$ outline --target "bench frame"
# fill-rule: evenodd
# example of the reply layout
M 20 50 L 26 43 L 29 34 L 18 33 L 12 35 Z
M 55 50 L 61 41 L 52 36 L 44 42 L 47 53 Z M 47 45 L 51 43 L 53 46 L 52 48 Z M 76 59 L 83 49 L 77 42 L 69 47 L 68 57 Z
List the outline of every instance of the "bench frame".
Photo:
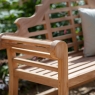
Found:
M 1 49 L 5 48 L 7 49 L 9 66 L 10 79 L 10 83 L 9 87 L 10 87 L 9 91 L 10 95 L 17 95 L 18 91 L 17 92 L 18 83 L 18 79 L 20 78 L 30 80 L 35 82 L 44 84 L 55 87 L 58 87 L 58 95 L 68 95 L 68 91 L 69 87 L 73 87 L 74 85 L 76 86 L 73 82 L 76 80 L 74 79 L 68 82 L 68 59 L 67 44 L 69 48 L 73 46 L 74 50 L 73 53 L 79 52 L 80 51 L 79 46 L 81 44 L 83 44 L 83 41 L 77 41 L 76 36 L 79 36 L 83 34 L 81 33 L 75 33 L 77 27 L 81 26 L 81 24 L 80 23 L 76 24 L 74 23 L 74 19 L 79 17 L 79 15 L 75 16 L 72 15 L 72 10 L 75 10 L 81 7 L 90 8 L 95 8 L 95 0 L 85 0 L 86 4 L 87 5 L 82 6 L 74 7 L 71 6 L 71 2 L 75 2 L 77 0 L 42 0 L 42 4 L 37 6 L 36 7 L 36 12 L 33 16 L 25 18 L 25 17 L 17 19 L 14 23 L 18 26 L 18 30 L 14 33 L 2 34 L 0 34 L 0 47 Z M 47 84 L 47 82 L 45 81 L 40 81 L 31 77 L 33 76 L 32 74 L 30 78 L 26 76 L 28 75 L 26 74 L 25 76 L 24 73 L 25 72 L 17 70 L 17 63 L 20 62 L 22 61 L 18 59 L 16 57 L 16 53 L 18 53 L 19 52 L 28 54 L 33 53 L 33 55 L 35 55 L 47 57 L 58 60 L 58 70 L 56 68 L 45 65 L 42 64 L 38 65 L 38 67 L 48 68 L 50 70 L 58 71 L 58 79 L 59 80 L 54 82 L 53 81 L 55 80 L 51 80 L 54 84 Z M 65 42 L 61 41 L 42 41 L 34 39 L 26 38 L 29 37 L 33 37 L 38 35 L 42 35 L 44 34 L 47 40 L 64 40 L 70 38 L 72 38 L 72 43 L 70 43 L 66 44 Z M 63 26 L 64 27 L 51 28 L 51 23 L 53 23 L 62 20 L 69 20 L 70 24 L 71 25 Z M 67 12 L 69 16 L 67 17 L 59 18 L 55 19 L 51 19 L 49 18 L 49 14 L 52 14 L 56 12 L 63 12 L 61 11 Z M 65 30 L 67 29 L 71 29 L 71 34 L 61 35 L 63 36 L 57 37 L 52 37 L 52 33 L 56 31 Z M 50 5 L 54 3 L 58 3 L 59 2 L 65 2 L 67 3 L 66 8 L 62 8 L 58 9 L 50 10 Z M 36 26 L 37 25 L 44 25 L 44 30 L 36 32 L 33 32 L 29 33 L 28 28 Z M 77 84 L 82 84 L 89 81 L 86 80 L 82 81 L 79 83 Z M 39 77 L 39 78 L 47 80 L 48 78 Z M 94 77 L 92 77 L 87 80 L 91 80 L 90 81 L 94 79 Z M 27 60 L 26 64 L 30 66 L 30 64 Z M 33 45 L 33 48 L 30 48 L 31 45 Z M 92 72 L 86 75 L 91 75 Z M 25 62 L 25 60 L 21 60 L 23 61 L 21 62 Z M 38 63 L 35 63 L 36 65 L 36 67 Z M 33 51 L 37 51 L 38 52 L 33 52 Z M 56 86 L 56 82 L 58 83 Z M 94 70 L 93 73 L 94 75 Z M 65 79 L 64 77 L 65 75 Z M 68 84 L 69 82 L 69 86 Z M 52 93 L 51 95 L 53 95 Z M 45 53 L 42 53 L 43 52 Z M 22 75 L 24 76 L 21 76 Z
M 53 41 L 42 41 L 28 38 L 24 38 L 12 36 L 3 35 L 2 38 L 2 46 L 6 47 L 7 49 L 8 58 L 9 66 L 10 79 L 9 88 L 10 88 L 9 91 L 10 95 L 18 95 L 18 82 L 19 78 L 24 79 L 35 82 L 40 83 L 51 86 L 60 88 L 59 89 L 59 95 L 68 95 L 68 52 L 66 43 L 61 41 L 56 41 L 58 40 L 51 42 Z M 24 64 L 28 66 L 34 66 L 50 70 L 59 72 L 58 73 L 58 81 L 50 78 L 47 78 L 35 75 L 28 74 L 28 70 L 26 74 L 18 69 L 18 64 L 16 63 Z M 32 54 L 34 55 L 58 60 L 58 69 L 57 67 L 53 67 L 47 64 L 40 63 L 31 61 L 31 62 L 25 59 L 21 59 L 16 56 L 16 53 L 20 53 L 27 54 L 31 55 Z M 47 81 L 52 81 L 49 83 L 47 83 Z M 34 47 L 33 49 L 28 47 Z M 64 51 L 60 51 L 63 49 L 64 47 Z M 65 75 L 65 79 L 64 77 Z M 39 50 L 41 51 L 38 51 Z

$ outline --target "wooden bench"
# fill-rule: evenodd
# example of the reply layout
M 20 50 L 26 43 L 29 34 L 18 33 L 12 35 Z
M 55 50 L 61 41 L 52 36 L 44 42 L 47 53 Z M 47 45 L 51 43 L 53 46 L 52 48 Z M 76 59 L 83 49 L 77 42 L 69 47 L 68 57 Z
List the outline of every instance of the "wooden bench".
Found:
M 58 88 L 58 93 L 53 91 L 49 91 L 53 93 L 45 94 L 40 94 L 43 95 L 68 95 L 68 92 L 69 88 L 72 88 L 82 84 L 86 83 L 95 79 L 95 57 L 84 57 L 83 54 L 83 45 L 82 30 L 81 23 L 79 19 L 80 18 L 79 14 L 74 15 L 74 11 L 75 12 L 77 13 L 77 9 L 81 7 L 86 8 L 95 8 L 95 0 L 84 0 L 84 1 L 83 5 L 77 5 L 78 1 L 83 1 L 81 0 L 42 0 L 42 4 L 37 6 L 36 7 L 36 13 L 32 16 L 28 18 L 20 18 L 15 21 L 16 25 L 18 26 L 18 30 L 13 34 L 1 34 L 0 39 L 1 48 L 5 48 L 7 49 L 9 65 L 10 80 L 9 91 L 10 95 L 18 95 L 18 80 L 21 79 L 29 80 L 30 81 L 39 83 L 57 88 Z M 31 60 L 31 55 L 41 57 L 45 59 L 38 61 Z M 55 6 L 52 4 L 58 4 L 56 3 L 60 3 L 64 4 L 64 6 L 60 8 L 51 8 L 51 6 Z M 34 38 L 36 37 L 42 37 L 46 39 L 47 40 L 42 40 L 30 39 L 30 38 Z M 37 26 L 37 28 L 40 28 L 39 31 L 30 31 L 36 28 L 34 27 Z M 59 15 L 57 17 L 53 18 L 51 17 L 55 15 Z M 72 6 L 72 2 L 76 4 L 76 6 Z M 19 52 L 20 56 L 16 56 Z M 62 24 L 61 26 L 58 24 Z M 68 50 L 70 51 L 68 54 Z M 61 40 L 63 41 L 58 41 Z

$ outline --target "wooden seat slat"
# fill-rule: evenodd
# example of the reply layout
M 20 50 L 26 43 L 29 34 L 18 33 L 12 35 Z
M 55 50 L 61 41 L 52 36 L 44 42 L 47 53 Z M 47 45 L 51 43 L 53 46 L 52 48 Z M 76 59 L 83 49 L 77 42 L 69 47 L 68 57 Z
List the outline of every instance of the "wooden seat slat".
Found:
M 80 80 L 84 74 L 85 77 L 86 75 L 87 77 L 88 73 L 93 72 L 93 71 L 95 67 L 95 58 L 93 57 L 85 58 L 87 57 L 82 57 L 82 52 L 77 53 L 79 54 L 73 54 L 73 56 L 70 55 L 69 58 L 72 59 L 74 59 L 69 61 L 70 62 L 72 62 L 67 65 L 70 67 L 68 67 L 69 71 L 69 76 L 68 74 L 69 77 L 70 82 L 71 80 L 74 79 L 76 80 L 77 76 Z M 38 76 L 40 77 L 41 76 L 45 76 L 46 78 L 46 76 L 50 78 L 50 77 L 56 79 L 57 81 L 58 76 L 57 72 L 53 72 L 49 70 L 46 70 L 41 68 L 37 68 L 33 67 L 33 68 L 28 71 L 27 70 L 29 68 L 26 68 L 27 73 L 29 72 L 30 73 L 34 73 Z M 48 63 L 55 66 L 56 63 L 57 65 L 57 61 L 50 61 L 52 62 L 48 62 L 44 64 L 48 64 Z M 72 86 L 76 85 L 75 86 L 79 84 L 79 82 L 76 82 L 76 84 L 72 85 Z M 69 65 L 69 64 L 73 64 L 71 65 Z M 25 71 L 22 69 L 21 69 L 21 70 Z M 95 77 L 95 76 L 91 76 L 94 77 Z M 78 59 L 78 63 L 77 61 Z M 34 71 L 33 69 L 34 68 Z
M 78 60 L 84 57 L 82 56 L 77 56 L 75 57 L 71 57 L 73 58 L 69 59 L 69 62 L 72 63 L 71 65 L 76 63 L 73 63 L 74 60 Z
M 95 70 L 95 65 L 93 65 L 87 68 L 85 68 L 79 71 L 73 73 L 68 76 L 71 78 L 78 77 L 78 76 L 89 73 L 90 72 Z
M 59 73 L 55 72 L 52 72 L 45 75 L 50 76 L 51 76 Z
M 32 73 L 37 73 L 42 71 L 46 69 L 38 68 L 37 69 L 30 71 L 32 70 L 28 71 Z
M 57 82 L 58 81 L 54 78 L 53 78 L 43 75 L 33 72 L 27 72 L 26 70 L 26 72 L 22 70 L 18 69 L 15 71 L 15 76 L 22 78 L 26 80 L 29 79 L 27 80 L 31 80 L 31 78 L 33 82 L 37 82 L 39 80 L 43 80 L 45 85 L 51 86 L 52 84 L 53 86 L 54 87 L 59 86 L 56 84 Z M 31 76 L 32 73 L 32 78 Z M 47 82 L 48 81 L 50 82 Z M 42 84 L 43 84 L 43 83 L 42 82 Z
M 68 71 L 70 72 L 67 73 L 71 74 L 75 72 L 76 72 L 86 69 L 84 68 L 88 68 L 94 66 L 95 66 L 95 62 L 91 63 L 88 63 L 84 65 L 77 67 L 74 68 Z
M 37 68 L 39 67 L 34 67 L 26 66 L 24 68 L 20 68 L 18 69 L 22 69 L 27 71 L 31 71 L 39 69 Z
M 84 77 L 84 76 L 87 76 L 88 75 L 88 73 L 91 73 L 91 71 L 93 72 L 94 69 L 95 67 L 95 65 L 93 66 L 86 68 L 77 72 L 74 72 L 73 74 L 69 74 L 69 79 L 71 81 L 72 79 L 75 78 L 75 81 L 78 76 L 78 79 L 82 79 L 82 76 Z M 51 78 L 54 78 L 57 79 L 58 75 L 56 74 L 56 72 L 51 72 L 51 73 L 48 73 L 49 72 L 49 70 L 44 71 L 44 73 L 36 73 L 37 72 L 41 71 L 42 69 L 38 69 L 33 71 L 33 72 L 31 72 L 31 73 L 35 73 L 35 75 L 38 75 L 40 77 L 40 75 L 43 75 L 44 73 L 48 73 L 48 74 L 44 75 L 44 76 L 51 77 Z M 81 83 L 81 81 L 80 82 L 78 81 L 78 83 L 76 83 L 76 84 L 72 85 L 74 87 L 74 85 L 76 86 L 76 85 L 79 85 Z M 51 77 L 52 74 L 56 74 L 56 75 L 55 75 Z M 95 78 L 95 74 L 94 74 L 94 76 L 91 77 Z M 89 81 L 89 79 L 87 79 Z M 34 72 L 34 71 L 36 71 Z M 94 72 L 95 73 L 95 71 Z M 81 75 L 83 75 L 81 76 Z M 28 72 L 27 73 L 28 73 Z M 30 73 L 30 72 L 29 72 Z
M 74 64 L 70 66 L 69 65 L 69 70 L 73 69 L 77 67 L 82 66 L 90 62 L 81 62 L 80 64 L 78 63 L 79 64 Z
M 44 70 L 40 72 L 37 73 L 44 75 L 48 74 L 49 73 L 53 73 L 49 70 Z

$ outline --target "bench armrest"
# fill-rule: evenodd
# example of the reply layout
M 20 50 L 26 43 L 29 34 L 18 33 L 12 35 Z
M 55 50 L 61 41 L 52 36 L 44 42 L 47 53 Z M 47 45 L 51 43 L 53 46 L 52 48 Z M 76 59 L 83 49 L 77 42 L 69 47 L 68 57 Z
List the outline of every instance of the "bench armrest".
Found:
M 13 36 L 15 35 L 10 35 L 2 34 L 1 37 L 1 44 L 0 42 L 2 48 L 3 47 L 7 47 L 5 48 L 13 47 L 26 49 L 30 49 L 30 47 L 31 46 L 35 47 L 36 48 L 31 48 L 31 49 L 36 50 L 38 50 L 42 52 L 46 52 L 50 53 L 50 54 L 53 58 L 57 59 L 60 58 L 58 59 L 64 58 L 62 56 L 65 52 L 65 51 L 64 50 L 65 48 L 67 53 L 68 53 L 67 49 L 67 45 L 64 41 L 60 41 L 58 40 L 54 41 L 40 40 L 28 38 Z M 61 53 L 63 54 L 61 56 Z M 62 51 L 64 51 L 63 53 Z M 59 53 L 60 52 L 60 55 Z
M 1 43 L 2 43 L 2 39 L 1 39 L 3 35 L 16 35 L 16 33 L 0 33 L 0 50 L 5 49 L 5 47 L 3 47 Z
M 1 45 L 7 48 L 8 59 L 9 63 L 10 73 L 13 73 L 11 72 L 13 69 L 17 71 L 16 72 L 15 74 L 19 74 L 17 73 L 20 72 L 18 66 L 18 64 L 23 64 L 27 66 L 31 66 L 40 68 L 52 71 L 54 71 L 58 72 L 58 84 L 55 82 L 57 82 L 55 79 L 54 84 L 51 85 L 54 87 L 55 87 L 55 86 L 59 88 L 59 92 L 63 92 L 61 91 L 68 89 L 68 51 L 67 44 L 63 41 L 56 40 L 54 41 L 39 40 L 35 39 L 20 37 L 4 35 L 1 38 L 2 42 Z M 51 59 L 55 60 L 54 59 L 58 61 L 58 67 L 52 66 L 48 64 L 43 63 L 38 61 L 37 63 L 37 61 L 33 61 L 26 59 L 18 58 L 18 56 L 16 56 L 17 53 L 29 55 L 37 56 L 45 58 Z M 14 66 L 13 67 L 13 62 L 16 65 Z M 43 76 L 42 76 L 43 78 L 45 77 Z M 62 88 L 66 87 L 65 88 L 65 89 Z M 65 79 L 64 77 L 65 75 Z

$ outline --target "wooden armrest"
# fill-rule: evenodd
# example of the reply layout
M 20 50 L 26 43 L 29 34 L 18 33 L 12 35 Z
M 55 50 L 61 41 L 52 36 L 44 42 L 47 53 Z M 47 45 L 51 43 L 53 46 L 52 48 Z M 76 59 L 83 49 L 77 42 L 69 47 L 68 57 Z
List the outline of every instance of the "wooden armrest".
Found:
M 51 57 L 49 58 L 53 57 L 51 58 L 58 59 L 58 58 L 61 59 L 59 58 L 63 59 L 63 53 L 64 55 L 66 51 L 66 56 L 68 53 L 69 52 L 64 50 L 67 49 L 67 44 L 65 42 L 57 40 L 56 41 L 52 41 L 40 40 L 28 38 L 13 36 L 9 35 L 11 36 L 7 35 L 3 35 L 1 38 L 2 42 L 1 40 L 1 46 L 8 48 L 12 47 L 16 47 L 13 49 L 16 50 L 18 49 L 18 51 L 22 51 L 26 52 L 24 51 L 29 52 L 34 52 L 29 50 L 31 50 L 38 51 L 33 53 L 38 53 L 36 54 L 41 55 L 42 52 L 46 52 L 42 54 L 43 56 L 46 55 L 46 57 L 50 57 L 49 56 L 48 54 L 49 52 Z M 65 52 L 62 52 L 62 48 L 63 50 Z
M 16 33 L 0 33 L 0 50 L 5 49 L 7 47 L 3 47 L 2 44 L 2 38 L 1 40 L 2 36 L 7 35 L 16 35 Z

